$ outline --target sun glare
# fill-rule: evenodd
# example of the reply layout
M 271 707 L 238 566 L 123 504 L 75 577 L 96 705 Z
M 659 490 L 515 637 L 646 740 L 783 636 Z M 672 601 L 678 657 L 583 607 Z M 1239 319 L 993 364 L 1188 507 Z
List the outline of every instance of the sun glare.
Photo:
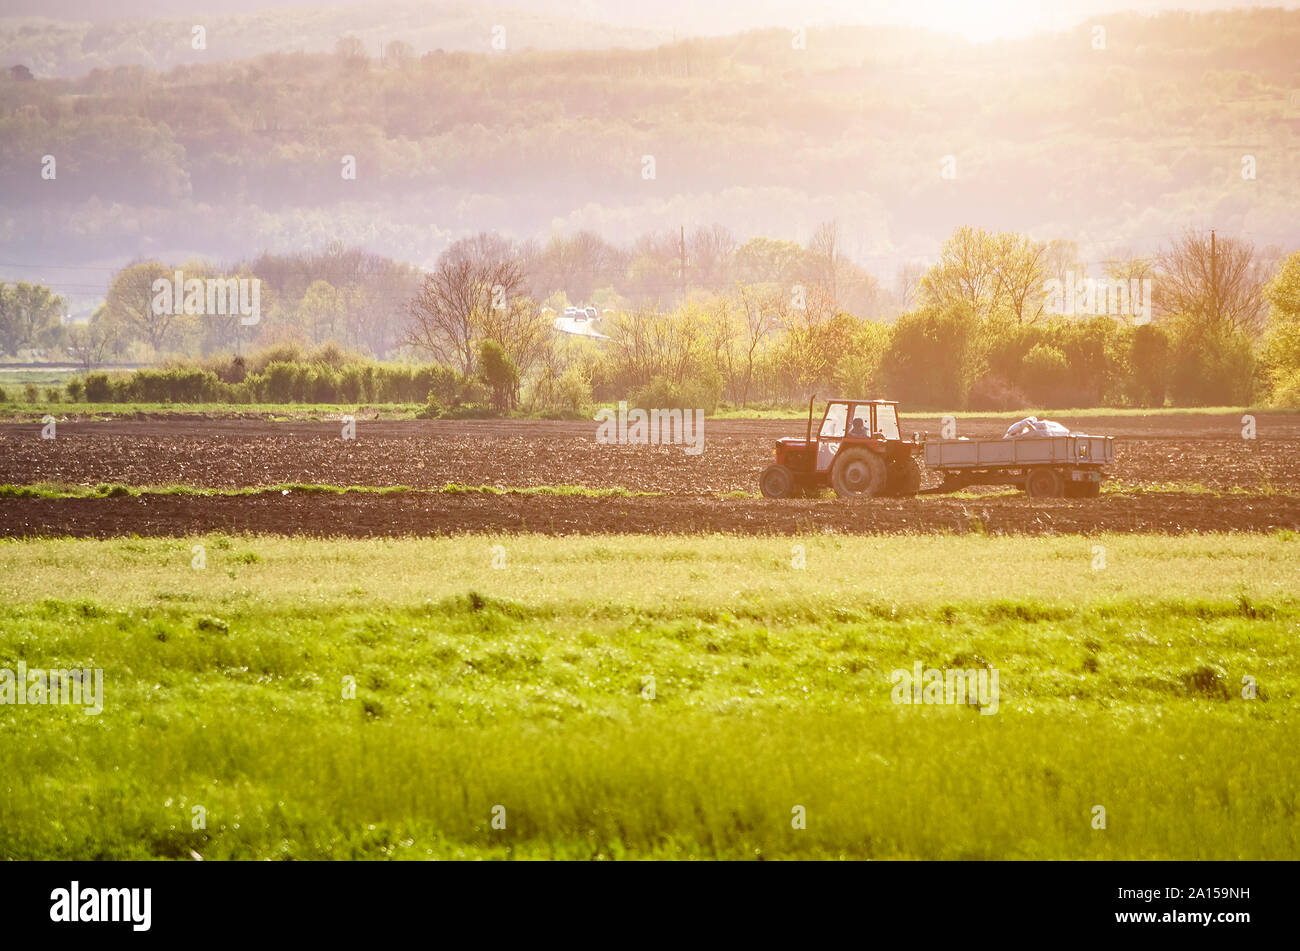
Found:
M 1046 25 L 1042 2 L 1038 0 L 917 0 L 907 19 L 917 25 L 943 32 L 951 33 L 976 42 L 1023 35 Z

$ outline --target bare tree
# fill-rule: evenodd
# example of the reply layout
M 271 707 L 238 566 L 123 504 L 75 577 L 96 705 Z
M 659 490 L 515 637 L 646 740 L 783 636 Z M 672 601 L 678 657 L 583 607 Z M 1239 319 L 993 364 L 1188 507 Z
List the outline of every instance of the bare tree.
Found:
M 752 288 L 738 283 L 737 294 L 745 314 L 744 368 L 740 389 L 740 403 L 742 407 L 746 405 L 758 355 L 762 344 L 776 324 L 780 293 L 764 295 Z
M 1253 244 L 1236 238 L 1224 238 L 1188 230 L 1167 249 L 1158 255 L 1159 276 L 1155 288 L 1156 301 L 1162 312 L 1186 316 L 1203 328 L 1214 332 L 1235 331 L 1255 337 L 1263 330 L 1267 311 L 1263 290 L 1267 275 L 1258 258 Z
M 409 306 L 410 322 L 403 337 L 405 343 L 429 353 L 439 361 L 456 367 L 465 375 L 471 374 L 474 366 L 475 312 L 480 305 L 481 288 L 472 263 L 467 260 L 455 262 L 440 260 L 431 274 L 425 275 L 421 288 Z
M 1063 239 L 1052 239 L 1047 243 L 1042 263 L 1045 278 L 1054 279 L 1065 285 L 1087 276 L 1087 269 L 1080 257 L 1077 242 Z
M 85 372 L 88 372 L 103 361 L 112 338 L 111 329 L 102 310 L 92 316 L 91 320 L 83 324 L 75 324 L 68 328 L 67 338 L 70 351 Z
M 925 273 L 925 266 L 918 262 L 905 262 L 898 267 L 896 281 L 897 292 L 900 309 L 904 311 L 911 309 L 916 304 L 916 296 L 921 280 Z
M 454 244 L 442 255 L 432 273 L 425 275 L 419 291 L 408 307 L 410 321 L 404 335 L 404 342 L 469 375 L 475 370 L 479 340 L 494 339 L 521 371 L 536 358 L 545 325 L 543 315 L 534 303 L 523 295 L 526 279 L 522 264 L 510 254 L 510 244 L 494 235 L 481 235 Z
M 829 292 L 832 301 L 837 301 L 837 269 L 841 255 L 839 251 L 840 237 L 840 230 L 836 218 L 818 225 L 808 248 L 819 261 L 820 279 Z
M 694 273 L 694 284 L 717 291 L 724 285 L 732 256 L 738 246 L 737 240 L 730 230 L 718 224 L 708 227 L 699 227 L 691 235 L 688 242 L 688 257 Z

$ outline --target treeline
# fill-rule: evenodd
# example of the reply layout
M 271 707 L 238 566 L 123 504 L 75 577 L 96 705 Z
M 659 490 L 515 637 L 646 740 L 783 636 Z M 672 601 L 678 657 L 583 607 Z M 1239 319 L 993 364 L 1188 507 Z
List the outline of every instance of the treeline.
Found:
M 474 373 L 476 347 L 483 341 L 495 341 L 518 382 L 507 396 L 507 406 L 548 401 L 558 379 L 582 380 L 597 401 L 630 398 L 654 406 L 791 405 L 813 392 L 855 395 L 887 393 L 917 408 L 1007 409 L 1028 406 L 1142 406 L 1239 404 L 1260 400 L 1294 401 L 1300 355 L 1295 344 L 1297 253 L 1284 260 L 1239 238 L 1188 231 L 1151 258 L 1115 258 L 1101 277 L 1091 279 L 1070 242 L 1040 242 L 1021 234 L 962 227 L 945 243 L 939 260 L 904 292 L 912 306 L 891 325 L 852 313 L 838 301 L 834 268 L 812 273 L 802 281 L 739 282 L 725 293 L 696 293 L 674 308 L 633 307 L 616 311 L 599 324 L 604 343 L 547 335 L 545 315 L 526 294 L 525 260 L 509 242 L 486 236 L 450 251 L 427 276 L 411 308 L 408 344 L 467 375 Z M 834 246 L 834 223 L 820 233 L 826 246 Z
M 795 406 L 811 393 L 889 394 L 916 408 L 993 410 L 1024 407 L 1149 406 L 1300 402 L 1300 255 L 1258 249 L 1243 238 L 1188 231 L 1151 257 L 1116 258 L 1099 278 L 1090 277 L 1073 244 L 962 226 L 949 237 L 936 264 L 898 289 L 908 308 L 891 324 L 856 313 L 834 221 L 820 226 L 809 247 L 755 238 L 737 247 L 720 228 L 708 232 L 718 249 L 713 268 L 733 281 L 725 290 L 688 289 L 676 306 L 636 305 L 609 287 L 591 292 L 611 305 L 577 323 L 556 321 L 567 298 L 563 291 L 538 299 L 557 280 L 546 264 L 566 259 L 577 274 L 575 247 L 611 254 L 594 235 L 555 240 L 543 249 L 488 233 L 455 242 L 424 275 L 376 257 L 338 250 L 322 259 L 261 257 L 250 270 L 269 275 L 266 317 L 248 328 L 237 315 L 188 315 L 155 306 L 153 279 L 173 282 L 173 272 L 157 261 L 132 265 L 115 278 L 108 301 L 89 325 L 67 329 L 70 338 L 97 340 L 101 359 L 112 340 L 163 352 L 174 335 L 202 333 L 208 357 L 168 359 L 163 367 L 129 376 L 88 375 L 79 385 L 90 401 L 255 402 L 430 402 L 430 412 L 583 412 L 595 402 L 629 399 L 653 406 Z M 0 287 L 0 341 L 51 333 L 31 321 L 32 307 L 57 315 L 57 301 L 45 287 Z M 365 343 L 378 330 L 399 363 L 383 363 Z M 246 330 L 258 348 L 251 357 L 229 356 Z M 89 372 L 100 359 L 72 343 Z M 323 266 L 342 286 L 340 290 L 317 276 Z
M 1076 286 L 1091 311 L 1064 316 L 1050 294 L 1056 267 L 1071 267 L 1067 247 L 964 227 L 950 237 L 938 262 L 921 277 L 912 293 L 916 303 L 891 325 L 854 315 L 838 305 L 827 274 L 804 283 L 738 283 L 726 294 L 694 293 L 675 308 L 627 308 L 597 319 L 601 338 L 556 333 L 552 314 L 531 297 L 518 246 L 491 234 L 453 247 L 423 279 L 403 330 L 408 355 L 423 354 L 425 363 L 385 364 L 332 344 L 309 351 L 286 343 L 253 354 L 184 361 L 130 375 L 89 374 L 68 384 L 69 398 L 97 401 L 276 403 L 424 402 L 427 415 L 502 413 L 581 415 L 596 403 L 623 400 L 660 408 L 797 407 L 810 393 L 892 397 L 915 409 L 1006 410 L 1031 407 L 1300 404 L 1300 251 L 1273 265 L 1242 239 L 1188 232 L 1154 258 L 1115 261 L 1102 289 L 1134 290 L 1132 297 Z
M 321 252 L 265 254 L 223 266 L 206 260 L 134 262 L 112 276 L 105 302 L 86 323 L 62 325 L 65 302 L 42 285 L 0 283 L 0 356 L 47 359 L 72 358 L 90 367 L 101 362 L 151 362 L 181 356 L 204 356 L 291 343 L 306 348 L 331 342 L 378 359 L 399 358 L 408 340 L 409 305 L 419 292 L 422 276 L 414 266 L 336 243 Z M 758 237 L 743 242 L 719 224 L 678 233 L 647 234 L 628 245 L 618 245 L 588 231 L 516 243 L 487 232 L 451 243 L 438 263 L 509 259 L 516 273 L 507 292 L 538 312 L 558 314 L 570 303 L 591 304 L 601 311 L 663 306 L 693 294 L 721 294 L 740 284 L 824 285 L 833 289 L 839 307 L 872 319 L 886 318 L 902 309 L 903 284 L 889 291 L 845 254 L 839 225 L 831 220 L 818 227 L 807 245 Z M 183 280 L 243 278 L 260 282 L 257 322 L 245 324 L 239 314 L 175 313 L 172 306 L 155 307 L 157 280 L 174 284 L 179 271 Z

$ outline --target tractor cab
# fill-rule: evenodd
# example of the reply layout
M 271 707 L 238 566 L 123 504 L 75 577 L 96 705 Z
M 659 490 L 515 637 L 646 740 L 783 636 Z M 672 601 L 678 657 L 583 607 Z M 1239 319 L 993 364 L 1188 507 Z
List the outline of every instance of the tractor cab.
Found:
M 827 405 L 817 437 L 816 471 L 824 472 L 830 469 L 840 448 L 847 443 L 875 444 L 900 440 L 896 403 L 883 401 L 830 400 Z M 877 451 L 883 450 L 883 444 Z
M 901 438 L 896 401 L 835 399 L 829 401 L 815 435 L 813 430 L 815 397 L 810 401 L 807 428 L 804 439 L 783 438 L 776 441 L 774 465 L 766 469 L 759 483 L 765 495 L 777 497 L 832 487 L 841 495 L 912 494 L 919 488 L 920 476 L 913 456 L 919 449 L 919 443 Z

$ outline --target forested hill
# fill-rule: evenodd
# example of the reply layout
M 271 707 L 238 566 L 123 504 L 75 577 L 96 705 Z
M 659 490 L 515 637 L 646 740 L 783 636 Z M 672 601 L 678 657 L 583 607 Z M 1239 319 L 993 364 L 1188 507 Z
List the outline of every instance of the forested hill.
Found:
M 75 79 L 0 79 L 0 261 L 28 266 L 117 265 L 136 257 L 240 259 L 264 250 L 294 251 L 339 241 L 424 265 L 455 237 L 488 229 L 521 238 L 587 227 L 616 242 L 652 230 L 721 223 L 740 235 L 807 240 L 817 222 L 838 217 L 847 254 L 885 279 L 902 261 L 931 258 L 956 225 L 966 224 L 1076 240 L 1090 262 L 1122 249 L 1152 249 L 1191 224 L 1290 248 L 1300 243 L 1300 12 L 1262 11 L 1105 17 L 1103 49 L 1091 22 L 1072 31 L 977 45 L 909 28 L 808 30 L 805 49 L 781 29 L 638 49 L 418 54 L 399 45 L 381 62 L 364 43 L 342 43 L 336 53 L 283 53 L 159 72 L 137 66 L 103 70 Z M 5 266 L 3 278 L 50 275 Z M 1255 178 L 1243 177 L 1243 156 L 1250 156 Z

